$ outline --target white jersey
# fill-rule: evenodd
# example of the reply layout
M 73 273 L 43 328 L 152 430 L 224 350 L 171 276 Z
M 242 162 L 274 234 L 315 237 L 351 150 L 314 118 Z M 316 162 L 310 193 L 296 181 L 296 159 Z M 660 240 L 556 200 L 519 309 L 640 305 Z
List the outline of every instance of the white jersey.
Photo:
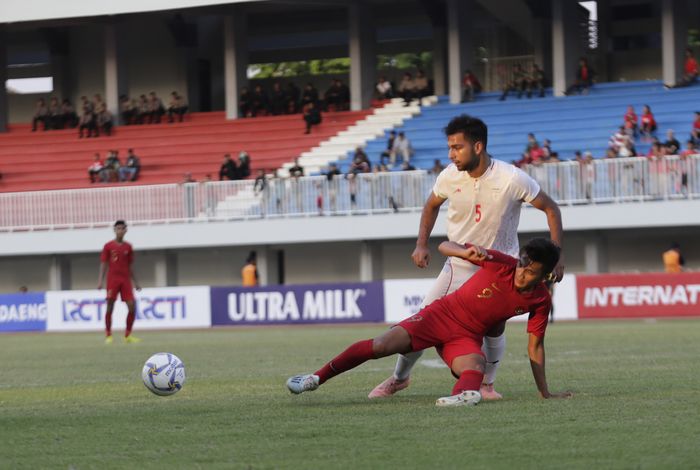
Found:
M 517 233 L 522 203 L 533 201 L 540 191 L 538 183 L 524 172 L 511 164 L 491 158 L 491 165 L 480 178 L 473 178 L 465 171 L 460 171 L 452 163 L 438 175 L 433 191 L 436 196 L 449 201 L 447 217 L 447 234 L 449 240 L 461 244 L 472 243 L 517 257 L 519 249 Z M 451 264 L 472 266 L 470 262 L 460 259 L 451 259 Z

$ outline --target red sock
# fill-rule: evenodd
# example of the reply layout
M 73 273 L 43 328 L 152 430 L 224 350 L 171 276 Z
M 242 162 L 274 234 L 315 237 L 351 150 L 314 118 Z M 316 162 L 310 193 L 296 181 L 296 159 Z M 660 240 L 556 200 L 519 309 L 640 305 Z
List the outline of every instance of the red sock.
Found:
M 107 311 L 105 317 L 105 324 L 106 336 L 111 336 L 112 313 L 112 312 Z
M 360 341 L 353 344 L 344 351 L 329 362 L 316 372 L 314 374 L 320 377 L 319 383 L 322 384 L 333 377 L 354 368 L 371 359 L 375 359 L 373 348 L 373 339 Z
M 135 312 L 131 312 L 127 314 L 126 326 L 125 337 L 128 337 L 131 333 L 132 329 L 135 319 Z
M 479 390 L 484 376 L 483 372 L 475 370 L 465 370 L 460 376 L 452 391 L 452 395 L 456 395 L 464 391 L 469 390 L 477 391 Z

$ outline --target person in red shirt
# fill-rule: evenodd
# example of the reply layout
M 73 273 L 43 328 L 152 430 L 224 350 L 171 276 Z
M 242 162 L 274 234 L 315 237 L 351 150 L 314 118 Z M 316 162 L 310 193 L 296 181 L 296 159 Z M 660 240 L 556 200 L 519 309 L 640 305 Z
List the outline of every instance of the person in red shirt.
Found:
M 114 225 L 115 239 L 105 244 L 100 257 L 101 261 L 97 289 L 101 291 L 107 273 L 106 295 L 107 305 L 105 320 L 106 344 L 112 344 L 111 324 L 114 305 L 118 294 L 127 305 L 128 309 L 125 336 L 125 342 L 132 343 L 140 341 L 131 334 L 135 317 L 135 301 L 132 284 L 132 280 L 137 291 L 141 290 L 132 271 L 133 255 L 133 249 L 130 243 L 124 241 L 124 237 L 127 231 L 127 224 L 122 220 L 117 220 Z
M 685 51 L 685 58 L 683 74 L 679 82 L 674 85 L 665 85 L 666 88 L 676 88 L 690 86 L 696 81 L 699 75 L 700 71 L 697 60 L 694 57 L 691 49 L 687 48 Z
M 630 105 L 627 110 L 624 116 L 624 127 L 628 135 L 636 137 L 638 128 L 638 118 L 635 111 L 634 112 L 634 107 Z
M 566 90 L 565 95 L 569 95 L 575 92 L 587 94 L 589 89 L 593 84 L 594 73 L 585 57 L 581 57 L 579 60 L 579 65 L 576 76 L 576 81 Z
M 642 112 L 640 129 L 643 134 L 648 137 L 652 135 L 657 129 L 657 124 L 649 106 L 645 105 Z
M 457 379 L 451 395 L 437 400 L 436 406 L 476 405 L 481 399 L 479 389 L 482 383 L 485 360 L 482 350 L 483 337 L 494 328 L 502 327 L 509 318 L 529 312 L 527 331 L 529 335 L 528 350 L 532 371 L 541 398 L 567 398 L 573 395 L 569 392 L 551 393 L 548 388 L 545 373 L 544 337 L 552 302 L 549 292 L 544 282 L 553 271 L 559 259 L 560 249 L 548 239 L 538 238 L 530 241 L 520 251 L 520 258 L 516 259 L 497 251 L 469 244 L 463 245 L 447 241 L 438 247 L 442 255 L 460 257 L 482 268 L 455 292 L 437 300 L 380 336 L 355 343 L 314 373 L 294 376 L 287 380 L 287 388 L 294 394 L 315 390 L 326 381 L 367 361 L 395 354 L 403 354 L 434 347 Z

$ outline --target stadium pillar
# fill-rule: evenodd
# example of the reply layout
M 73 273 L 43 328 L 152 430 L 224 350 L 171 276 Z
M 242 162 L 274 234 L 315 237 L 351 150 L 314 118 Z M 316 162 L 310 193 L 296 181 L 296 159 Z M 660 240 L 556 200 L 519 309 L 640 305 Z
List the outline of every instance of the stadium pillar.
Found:
M 257 256 L 257 266 L 259 278 L 259 284 L 262 286 L 274 285 L 279 283 L 279 275 L 278 254 L 277 250 L 274 250 L 269 247 L 261 247 L 256 248 Z
M 382 279 L 383 275 L 382 249 L 380 243 L 373 241 L 362 241 L 360 248 L 360 280 L 363 282 L 367 282 Z
M 433 26 L 433 70 L 434 94 L 438 96 L 444 95 L 446 91 L 446 29 L 441 26 Z
M 248 53 L 247 38 L 246 15 L 240 9 L 236 9 L 232 15 L 224 16 L 224 65 L 225 99 L 226 119 L 234 119 L 238 118 L 238 99 L 240 88 L 247 86 Z
M 67 290 L 71 289 L 71 269 L 70 261 L 66 256 L 60 255 L 53 255 L 50 261 L 49 272 L 49 290 Z
M 8 123 L 8 99 L 6 87 L 7 73 L 7 61 L 6 34 L 3 25 L 0 25 L 0 132 L 6 132 Z
M 349 42 L 350 70 L 350 100 L 351 110 L 361 110 L 369 107 L 372 97 L 377 69 L 375 46 L 376 41 L 374 24 L 370 5 L 362 1 L 354 1 L 349 4 Z
M 596 53 L 598 58 L 597 65 L 595 69 L 597 77 L 599 81 L 614 81 L 615 79 L 612 74 L 611 51 L 612 35 L 611 26 L 612 22 L 611 18 L 612 14 L 611 0 L 598 0 L 597 4 L 598 22 L 597 20 L 598 42 L 598 48 Z
M 578 31 L 576 14 L 577 14 L 578 3 L 574 1 L 560 0 L 552 0 L 552 69 L 554 96 L 563 96 L 567 87 L 573 80 L 578 57 L 576 45 Z
M 450 103 L 456 104 L 461 102 L 462 94 L 462 77 L 465 69 L 472 67 L 473 61 L 473 47 L 471 29 L 474 0 L 447 0 L 447 39 L 448 61 L 448 78 Z
M 175 252 L 168 250 L 164 250 L 159 255 L 154 263 L 155 275 L 155 287 L 166 287 L 177 286 L 177 256 Z
M 105 102 L 109 111 L 112 113 L 114 122 L 118 124 L 120 120 L 119 105 L 119 96 L 122 94 L 127 94 L 126 65 L 125 61 L 120 60 L 119 34 L 117 25 L 113 23 L 107 23 L 104 27 L 105 87 Z
M 684 47 L 686 43 L 687 29 L 685 17 L 687 10 L 687 6 L 685 0 L 662 0 L 661 4 L 662 54 L 663 82 L 666 84 L 672 85 L 678 82 L 682 75 L 684 60 Z
M 592 233 L 590 236 L 586 237 L 584 248 L 584 266 L 586 274 L 596 274 L 608 272 L 609 269 L 607 251 L 607 241 L 604 235 L 597 233 Z

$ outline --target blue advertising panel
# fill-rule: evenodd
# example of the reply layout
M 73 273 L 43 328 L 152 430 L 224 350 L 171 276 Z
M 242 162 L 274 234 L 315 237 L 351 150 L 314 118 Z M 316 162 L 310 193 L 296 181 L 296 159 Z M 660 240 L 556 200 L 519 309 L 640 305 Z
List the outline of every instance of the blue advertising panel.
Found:
M 31 292 L 33 293 L 0 294 L 0 332 L 41 331 L 46 331 L 47 311 L 45 300 L 45 294 L 42 292 Z
M 212 325 L 305 324 L 340 323 L 384 322 L 383 282 L 364 283 L 322 284 L 247 288 L 235 287 L 212 287 L 211 292 Z

